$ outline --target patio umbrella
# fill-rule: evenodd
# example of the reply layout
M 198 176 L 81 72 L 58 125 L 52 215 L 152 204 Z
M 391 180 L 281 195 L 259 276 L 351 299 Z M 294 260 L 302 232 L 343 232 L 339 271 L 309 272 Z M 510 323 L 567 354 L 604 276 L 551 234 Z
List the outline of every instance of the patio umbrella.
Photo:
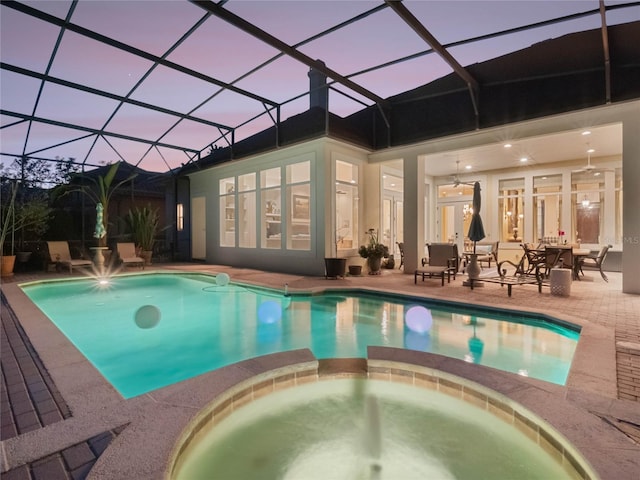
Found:
M 481 199 L 480 190 L 481 190 L 479 182 L 475 182 L 474 186 L 473 201 L 473 212 L 468 233 L 468 238 L 474 242 L 474 255 L 476 252 L 476 242 L 485 238 L 485 234 L 483 224 L 480 215 Z

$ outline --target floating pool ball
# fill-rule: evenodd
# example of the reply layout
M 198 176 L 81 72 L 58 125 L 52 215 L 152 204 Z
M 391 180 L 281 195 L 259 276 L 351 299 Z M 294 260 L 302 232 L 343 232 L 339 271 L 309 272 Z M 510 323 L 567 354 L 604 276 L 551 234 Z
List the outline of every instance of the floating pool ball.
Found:
M 138 327 L 142 329 L 149 329 L 155 327 L 159 322 L 161 317 L 161 313 L 158 307 L 151 305 L 146 305 L 141 307 L 136 311 L 135 316 L 135 322 Z
M 431 311 L 425 307 L 419 306 L 413 306 L 406 311 L 405 318 L 406 325 L 409 329 L 417 333 L 426 333 L 431 329 L 433 321 Z
M 221 273 L 216 275 L 216 284 L 219 286 L 225 286 L 229 283 L 230 279 L 229 275 L 225 273 Z
M 282 314 L 282 310 L 279 302 L 269 300 L 264 302 L 259 306 L 258 311 L 258 318 L 261 323 L 270 324 L 280 321 Z

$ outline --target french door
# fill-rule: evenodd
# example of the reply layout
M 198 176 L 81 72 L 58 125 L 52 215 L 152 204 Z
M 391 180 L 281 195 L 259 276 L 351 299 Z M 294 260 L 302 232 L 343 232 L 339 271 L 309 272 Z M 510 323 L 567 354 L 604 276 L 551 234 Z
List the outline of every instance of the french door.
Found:
M 453 243 L 457 243 L 459 252 L 463 252 L 471 219 L 472 209 L 472 205 L 471 201 L 460 201 L 458 202 L 441 202 L 438 206 L 438 217 L 437 233 L 436 238 L 438 242 Z

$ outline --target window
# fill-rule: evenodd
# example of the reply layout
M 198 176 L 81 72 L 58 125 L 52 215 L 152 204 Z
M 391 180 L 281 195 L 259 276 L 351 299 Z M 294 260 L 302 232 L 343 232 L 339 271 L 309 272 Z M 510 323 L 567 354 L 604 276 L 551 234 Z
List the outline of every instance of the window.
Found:
M 235 209 L 235 178 L 232 177 L 219 180 L 220 210 L 220 246 L 235 246 L 235 224 L 236 220 Z
M 287 165 L 286 170 L 287 216 L 287 248 L 293 250 L 310 250 L 311 246 L 311 232 L 310 228 L 311 210 L 310 165 L 309 161 Z
M 282 249 L 281 221 L 282 209 L 281 167 L 260 171 L 261 203 L 262 226 L 261 244 L 262 248 L 278 249 Z
M 239 207 L 238 214 L 238 241 L 240 247 L 249 248 L 256 248 L 256 176 L 255 172 L 238 176 L 238 203 Z
M 603 226 L 602 217 L 604 210 L 604 175 L 587 171 L 585 172 L 576 172 L 572 173 L 572 227 L 575 237 L 573 237 L 577 243 L 594 244 L 600 244 L 600 238 L 603 238 Z
M 499 217 L 500 237 L 500 241 L 515 242 L 521 242 L 524 235 L 524 204 L 523 200 L 524 186 L 524 178 L 508 179 L 499 181 L 498 203 L 501 214 Z
M 335 222 L 336 220 L 335 232 L 336 249 L 339 257 L 342 251 L 350 249 L 357 248 L 358 230 L 359 219 L 358 210 L 359 197 L 358 176 L 358 166 L 347 162 L 336 160 L 335 164 L 336 170 L 335 206 L 336 210 Z
M 561 224 L 562 188 L 562 174 L 556 175 L 533 177 L 533 185 L 534 193 L 533 200 L 535 216 L 533 226 L 534 230 L 533 237 L 537 242 L 556 243 Z

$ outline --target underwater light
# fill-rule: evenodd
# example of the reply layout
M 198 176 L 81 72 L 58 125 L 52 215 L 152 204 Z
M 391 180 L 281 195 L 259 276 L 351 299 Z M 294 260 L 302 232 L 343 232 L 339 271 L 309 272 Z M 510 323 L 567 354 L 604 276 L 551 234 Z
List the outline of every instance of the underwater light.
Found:
M 430 310 L 421 306 L 413 306 L 406 311 L 405 318 L 405 322 L 408 328 L 414 332 L 422 334 L 426 333 L 430 330 L 433 323 L 432 315 Z

